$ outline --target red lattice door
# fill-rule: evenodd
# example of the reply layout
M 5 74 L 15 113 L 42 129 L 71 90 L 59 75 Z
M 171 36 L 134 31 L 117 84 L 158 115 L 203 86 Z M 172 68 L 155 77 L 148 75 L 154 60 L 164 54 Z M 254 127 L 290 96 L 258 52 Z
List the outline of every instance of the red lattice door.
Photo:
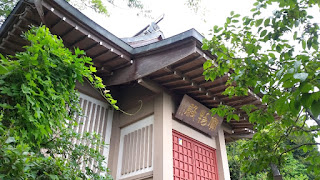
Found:
M 215 149 L 212 148 L 206 145 L 183 134 L 173 130 L 173 168 L 174 180 L 218 180 L 218 174 Z

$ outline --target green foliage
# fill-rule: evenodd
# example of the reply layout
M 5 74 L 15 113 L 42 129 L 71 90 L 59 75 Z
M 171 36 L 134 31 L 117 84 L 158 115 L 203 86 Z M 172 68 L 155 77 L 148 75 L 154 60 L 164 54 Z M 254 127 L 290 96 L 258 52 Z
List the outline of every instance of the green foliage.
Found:
M 272 179 L 272 177 L 268 177 L 268 173 L 265 169 L 260 172 L 255 174 L 249 173 L 245 173 L 247 172 L 240 170 L 243 165 L 243 161 L 241 155 L 243 148 L 248 141 L 242 140 L 238 140 L 238 141 L 227 144 L 227 151 L 230 171 L 231 179 L 236 180 L 254 180 L 258 179 L 263 180 L 270 178 Z M 281 172 L 284 180 L 297 180 L 295 179 L 301 180 L 316 179 L 313 175 L 307 172 L 307 167 L 311 165 L 302 160 L 309 154 L 304 154 L 298 151 L 293 151 L 293 153 L 288 155 L 285 159 L 285 163 L 283 165 Z M 254 164 L 254 158 L 249 160 Z M 286 141 L 290 144 L 290 140 Z M 291 136 L 290 139 L 294 140 Z M 302 138 L 303 139 L 306 137 Z
M 9 15 L 12 10 L 14 6 L 18 1 L 19 0 L 1 0 L 0 5 L 0 24 L 2 24 L 7 16 Z
M 31 44 L 25 47 L 25 52 L 21 52 L 7 58 L 1 55 L 1 61 L 0 65 L 10 71 L 0 76 L 0 179 L 109 179 L 108 170 L 104 165 L 104 157 L 99 153 L 100 149 L 105 145 L 101 140 L 97 134 L 91 134 L 87 133 L 83 135 L 78 134 L 74 131 L 74 127 L 78 125 L 74 118 L 77 114 L 80 115 L 79 98 L 75 85 L 76 81 L 83 82 L 85 78 L 94 85 L 94 86 L 104 92 L 105 87 L 102 83 L 102 79 L 92 74 L 96 71 L 92 64 L 91 59 L 85 56 L 83 51 L 75 49 L 73 54 L 69 49 L 65 48 L 62 41 L 55 36 L 50 34 L 49 29 L 44 26 L 38 28 L 32 27 L 24 36 Z M 105 93 L 106 99 L 116 108 L 115 103 L 110 94 Z M 94 167 L 89 166 L 95 161 Z M 81 142 L 79 146 L 75 141 Z M 85 168 L 80 168 L 82 163 Z
M 256 0 L 251 16 L 242 17 L 238 14 L 231 12 L 223 27 L 215 26 L 212 31 L 212 38 L 203 40 L 203 49 L 211 51 L 216 57 L 215 64 L 211 61 L 204 62 L 204 74 L 206 80 L 214 80 L 230 72 L 230 78 L 226 84 L 230 86 L 222 93 L 230 97 L 247 95 L 249 90 L 261 96 L 263 104 L 267 105 L 267 109 L 260 109 L 256 107 L 240 107 L 248 115 L 249 121 L 255 125 L 254 130 L 257 132 L 251 141 L 247 143 L 242 154 L 245 162 L 244 170 L 253 173 L 265 171 L 272 162 L 280 167 L 289 158 L 285 156 L 295 149 L 303 149 L 310 152 L 316 144 L 312 139 L 319 136 L 320 122 L 317 118 L 320 113 L 320 60 L 318 36 L 320 32 L 319 24 L 313 22 L 308 10 L 312 7 L 320 5 L 319 1 L 295 0 Z M 284 142 L 289 135 L 299 135 L 307 133 L 312 137 L 307 141 L 285 146 Z M 319 157 L 314 156 L 308 160 L 314 166 L 309 166 L 308 171 L 315 172 L 316 176 L 320 177 L 318 168 L 320 161 L 313 161 Z M 230 117 L 230 111 L 225 111 L 225 107 L 219 106 L 211 111 L 218 112 L 224 117 Z M 305 121 L 312 118 L 317 124 L 307 128 Z M 270 7 L 274 8 L 273 15 L 264 17 L 266 10 L 270 11 Z M 240 113 L 234 110 L 234 114 Z

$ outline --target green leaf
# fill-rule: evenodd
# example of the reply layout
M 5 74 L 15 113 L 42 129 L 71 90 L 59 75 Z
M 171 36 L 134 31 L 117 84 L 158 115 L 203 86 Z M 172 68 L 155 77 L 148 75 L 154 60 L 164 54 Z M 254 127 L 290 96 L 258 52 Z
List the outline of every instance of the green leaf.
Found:
M 281 53 L 282 47 L 281 49 L 280 45 L 277 45 L 276 47 L 276 51 L 279 53 Z
M 308 73 L 297 73 L 292 76 L 296 79 L 302 80 L 300 81 L 305 81 L 307 78 L 308 77 Z
M 264 22 L 264 26 L 267 27 L 269 25 L 270 19 L 268 17 Z
M 231 20 L 232 19 L 228 17 L 226 21 L 227 24 L 230 24 Z
M 212 62 L 210 61 L 206 61 L 203 65 L 203 69 L 206 70 L 212 66 Z
M 236 19 L 235 19 L 231 21 L 233 22 L 231 23 L 238 23 L 240 21 Z
M 305 51 L 306 47 L 306 41 L 304 40 L 302 40 L 302 47 Z
M 312 104 L 314 99 L 312 98 L 311 94 L 307 93 L 303 94 L 302 93 L 301 101 L 302 105 L 306 108 L 309 108 Z
M 310 109 L 311 109 L 312 114 L 316 117 L 318 117 L 320 114 L 320 100 L 315 100 L 317 101 L 313 101 L 313 102 Z
M 94 73 L 97 72 L 96 68 L 92 66 L 90 66 L 90 71 Z
M 297 38 L 297 31 L 295 31 L 294 34 L 293 39 L 296 40 Z
M 233 119 L 237 120 L 238 122 L 239 120 L 239 116 L 237 114 L 233 114 Z
M 236 18 L 240 17 L 240 14 L 236 14 L 232 17 Z
M 55 180 L 59 180 L 59 177 L 57 175 L 49 174 L 47 175 L 51 178 L 49 179 Z
M 301 93 L 307 93 L 311 90 L 313 90 L 313 88 L 314 88 L 312 84 L 307 82 L 303 82 L 299 88 Z
M 267 31 L 268 30 L 264 30 L 260 33 L 260 37 L 264 37 L 266 35 Z
M 7 68 L 0 64 L 0 75 L 1 75 L 5 74 L 9 72 Z
M 263 19 L 259 19 L 257 20 L 256 21 L 255 26 L 257 27 L 261 25 L 263 21 Z

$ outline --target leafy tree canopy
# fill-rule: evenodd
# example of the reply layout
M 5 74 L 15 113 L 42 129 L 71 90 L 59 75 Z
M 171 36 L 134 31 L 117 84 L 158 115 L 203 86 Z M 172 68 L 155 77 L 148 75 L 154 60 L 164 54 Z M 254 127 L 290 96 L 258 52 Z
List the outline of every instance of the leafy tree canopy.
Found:
M 308 152 L 304 152 L 303 150 L 297 149 L 291 152 L 293 153 L 289 155 L 285 158 L 285 162 L 282 165 L 281 172 L 284 180 L 291 180 L 295 179 L 302 180 L 317 179 L 313 172 L 307 172 L 308 166 L 314 166 L 305 160 L 313 153 L 316 153 L 317 153 L 317 148 L 315 147 L 311 151 L 312 153 Z M 264 180 L 268 178 L 268 176 L 272 177 L 272 174 L 270 174 L 270 171 L 266 170 L 254 174 L 242 171 L 241 168 L 244 162 L 241 158 L 241 154 L 244 149 L 241 147 L 246 144 L 246 140 L 240 140 L 227 144 L 227 150 L 229 166 L 231 179 L 236 180 Z M 287 145 L 296 145 L 302 142 L 306 141 L 310 141 L 309 133 L 301 136 L 292 136 L 292 135 L 288 137 L 285 143 Z M 320 155 L 319 151 L 318 155 Z
M 223 94 L 230 96 L 236 96 L 247 95 L 249 89 L 260 96 L 266 108 L 261 108 L 251 105 L 244 105 L 241 109 L 245 111 L 256 132 L 252 140 L 246 142 L 241 153 L 243 164 L 242 169 L 246 172 L 256 173 L 269 169 L 270 164 L 274 164 L 281 168 L 295 149 L 301 149 L 306 152 L 312 151 L 311 156 L 305 159 L 313 165 L 308 167 L 308 172 L 314 172 L 319 179 L 320 175 L 320 156 L 313 152 L 314 146 L 318 144 L 312 140 L 320 135 L 320 122 L 318 118 L 320 113 L 320 78 L 319 23 L 313 21 L 313 17 L 309 14 L 310 8 L 319 6 L 320 2 L 316 0 L 257 0 L 254 4 L 251 16 L 242 17 L 238 14 L 231 12 L 223 27 L 215 26 L 212 30 L 212 38 L 203 40 L 203 49 L 211 51 L 217 58 L 214 64 L 211 60 L 204 63 L 204 75 L 207 80 L 213 80 L 226 74 L 231 74 L 227 83 L 228 87 Z M 289 135 L 300 136 L 308 133 L 310 138 L 298 144 L 284 144 Z M 228 116 L 232 113 L 239 114 L 230 107 L 222 105 L 212 110 L 214 113 L 221 112 L 223 116 Z M 307 126 L 305 122 L 309 119 L 313 120 L 315 125 Z M 264 17 L 266 10 L 273 9 L 273 14 Z

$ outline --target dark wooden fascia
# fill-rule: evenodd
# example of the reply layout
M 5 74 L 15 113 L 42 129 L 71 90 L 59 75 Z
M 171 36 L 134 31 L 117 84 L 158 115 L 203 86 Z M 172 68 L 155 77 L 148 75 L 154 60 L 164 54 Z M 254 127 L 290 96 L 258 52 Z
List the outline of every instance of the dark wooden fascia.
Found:
M 136 80 L 147 76 L 154 72 L 155 72 L 161 69 L 169 66 L 191 55 L 196 52 L 196 41 L 190 41 L 185 44 L 181 44 L 181 46 L 176 46 L 173 48 L 168 48 L 164 51 L 157 51 L 156 53 L 148 54 L 145 56 L 140 56 L 139 58 L 135 59 L 132 65 L 119 70 L 114 72 L 113 76 L 109 77 L 110 78 L 105 79 L 105 83 L 109 86 L 122 84 Z

